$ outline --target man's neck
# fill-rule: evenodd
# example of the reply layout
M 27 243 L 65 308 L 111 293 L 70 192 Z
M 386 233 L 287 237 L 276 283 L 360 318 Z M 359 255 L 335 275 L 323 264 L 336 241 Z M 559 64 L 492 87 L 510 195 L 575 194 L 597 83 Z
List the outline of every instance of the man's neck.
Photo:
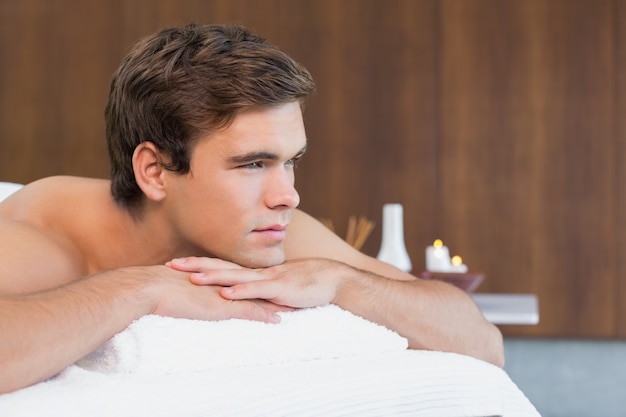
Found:
M 185 246 L 158 207 L 145 207 L 140 216 L 134 216 L 126 210 L 115 204 L 111 197 L 111 202 L 116 209 L 111 210 L 111 215 L 101 218 L 102 226 L 99 230 L 108 230 L 105 237 L 106 250 L 101 251 L 93 249 L 94 260 L 93 269 L 101 270 L 126 266 L 162 264 L 176 257 L 183 256 L 197 255 L 197 250 Z

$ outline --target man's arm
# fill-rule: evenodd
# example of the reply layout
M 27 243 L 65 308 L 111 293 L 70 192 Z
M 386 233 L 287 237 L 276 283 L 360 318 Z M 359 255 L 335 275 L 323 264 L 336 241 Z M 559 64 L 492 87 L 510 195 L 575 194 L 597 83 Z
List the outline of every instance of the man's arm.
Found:
M 29 226 L 0 218 L 0 284 L 0 393 L 8 392 L 48 378 L 92 351 L 137 318 L 150 313 L 178 317 L 202 319 L 221 319 L 235 317 L 271 322 L 277 321 L 276 306 L 257 301 L 233 302 L 222 298 L 217 287 L 198 287 L 189 282 L 189 273 L 175 271 L 165 266 L 129 267 L 99 273 L 81 278 L 81 267 L 76 254 Z
M 456 352 L 468 355 L 502 366 L 504 361 L 502 337 L 498 329 L 487 321 L 471 298 L 466 293 L 451 285 L 435 281 L 421 280 L 355 250 L 313 218 L 301 212 L 295 212 L 290 226 L 287 253 L 289 262 L 261 270 L 248 270 L 210 271 L 203 267 L 203 259 L 189 259 L 186 269 L 174 263 L 173 267 L 191 271 L 195 269 L 204 272 L 191 276 L 194 283 L 202 285 L 215 284 L 229 286 L 221 291 L 223 297 L 235 300 L 254 298 L 263 298 L 275 303 L 295 307 L 306 307 L 334 303 L 353 313 L 392 329 L 408 339 L 410 348 Z
M 0 366 L 3 376 L 0 380 L 0 393 L 11 391 L 48 378 L 95 349 L 134 320 L 150 311 L 149 302 L 150 294 L 140 285 L 134 285 L 121 279 L 123 273 L 108 273 L 90 277 L 64 286 L 32 294 L 6 295 L 0 296 L 0 332 L 3 336 L 0 345 Z
M 0 295 L 0 367 L 2 374 L 0 381 L 0 393 L 8 392 L 46 379 L 92 351 L 141 316 L 150 313 L 175 317 L 210 320 L 233 318 L 243 318 L 268 322 L 277 322 L 280 318 L 274 313 L 282 308 L 258 301 L 234 302 L 221 298 L 218 286 L 198 287 L 190 283 L 188 273 L 178 272 L 164 266 L 132 267 L 100 273 L 60 287 L 32 294 L 12 295 Z
M 340 265 L 335 264 L 336 269 L 346 274 L 333 302 L 354 313 L 396 331 L 408 339 L 410 348 L 449 351 L 470 355 L 500 366 L 504 365 L 504 354 L 502 336 L 498 328 L 487 321 L 471 297 L 463 291 L 449 284 L 438 281 L 420 279 L 356 250 L 312 217 L 300 211 L 294 211 L 294 242 L 289 243 L 289 259 L 302 258 L 306 252 L 315 257 L 323 257 L 336 260 L 352 267 L 346 269 Z

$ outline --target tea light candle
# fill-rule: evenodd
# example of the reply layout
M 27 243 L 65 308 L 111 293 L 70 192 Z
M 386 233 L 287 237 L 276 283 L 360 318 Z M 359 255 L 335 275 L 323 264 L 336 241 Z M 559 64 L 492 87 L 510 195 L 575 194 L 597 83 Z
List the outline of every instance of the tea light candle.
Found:
M 457 255 L 456 255 L 452 257 L 451 262 L 450 272 L 461 273 L 466 273 L 468 270 L 468 266 L 464 265 L 461 257 Z
M 449 272 L 451 268 L 451 262 L 448 248 L 444 246 L 442 241 L 438 239 L 434 241 L 433 245 L 426 248 L 426 270 L 433 272 Z

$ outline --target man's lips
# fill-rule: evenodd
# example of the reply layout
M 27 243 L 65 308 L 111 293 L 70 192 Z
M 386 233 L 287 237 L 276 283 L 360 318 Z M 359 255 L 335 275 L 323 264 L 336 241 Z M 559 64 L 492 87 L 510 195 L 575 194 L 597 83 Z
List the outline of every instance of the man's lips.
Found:
M 261 234 L 261 235 L 269 237 L 276 240 L 284 240 L 286 234 L 287 224 L 275 224 L 265 227 L 265 226 L 257 228 L 253 232 Z

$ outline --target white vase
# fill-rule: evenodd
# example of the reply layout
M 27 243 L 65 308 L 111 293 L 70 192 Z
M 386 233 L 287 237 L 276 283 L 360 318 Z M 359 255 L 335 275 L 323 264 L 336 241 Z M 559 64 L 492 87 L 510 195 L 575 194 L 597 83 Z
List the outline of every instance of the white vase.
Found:
M 383 215 L 382 238 L 381 246 L 376 259 L 388 263 L 406 272 L 412 271 L 412 264 L 406 249 L 404 238 L 403 217 L 403 206 L 400 204 L 385 204 L 383 207 Z

